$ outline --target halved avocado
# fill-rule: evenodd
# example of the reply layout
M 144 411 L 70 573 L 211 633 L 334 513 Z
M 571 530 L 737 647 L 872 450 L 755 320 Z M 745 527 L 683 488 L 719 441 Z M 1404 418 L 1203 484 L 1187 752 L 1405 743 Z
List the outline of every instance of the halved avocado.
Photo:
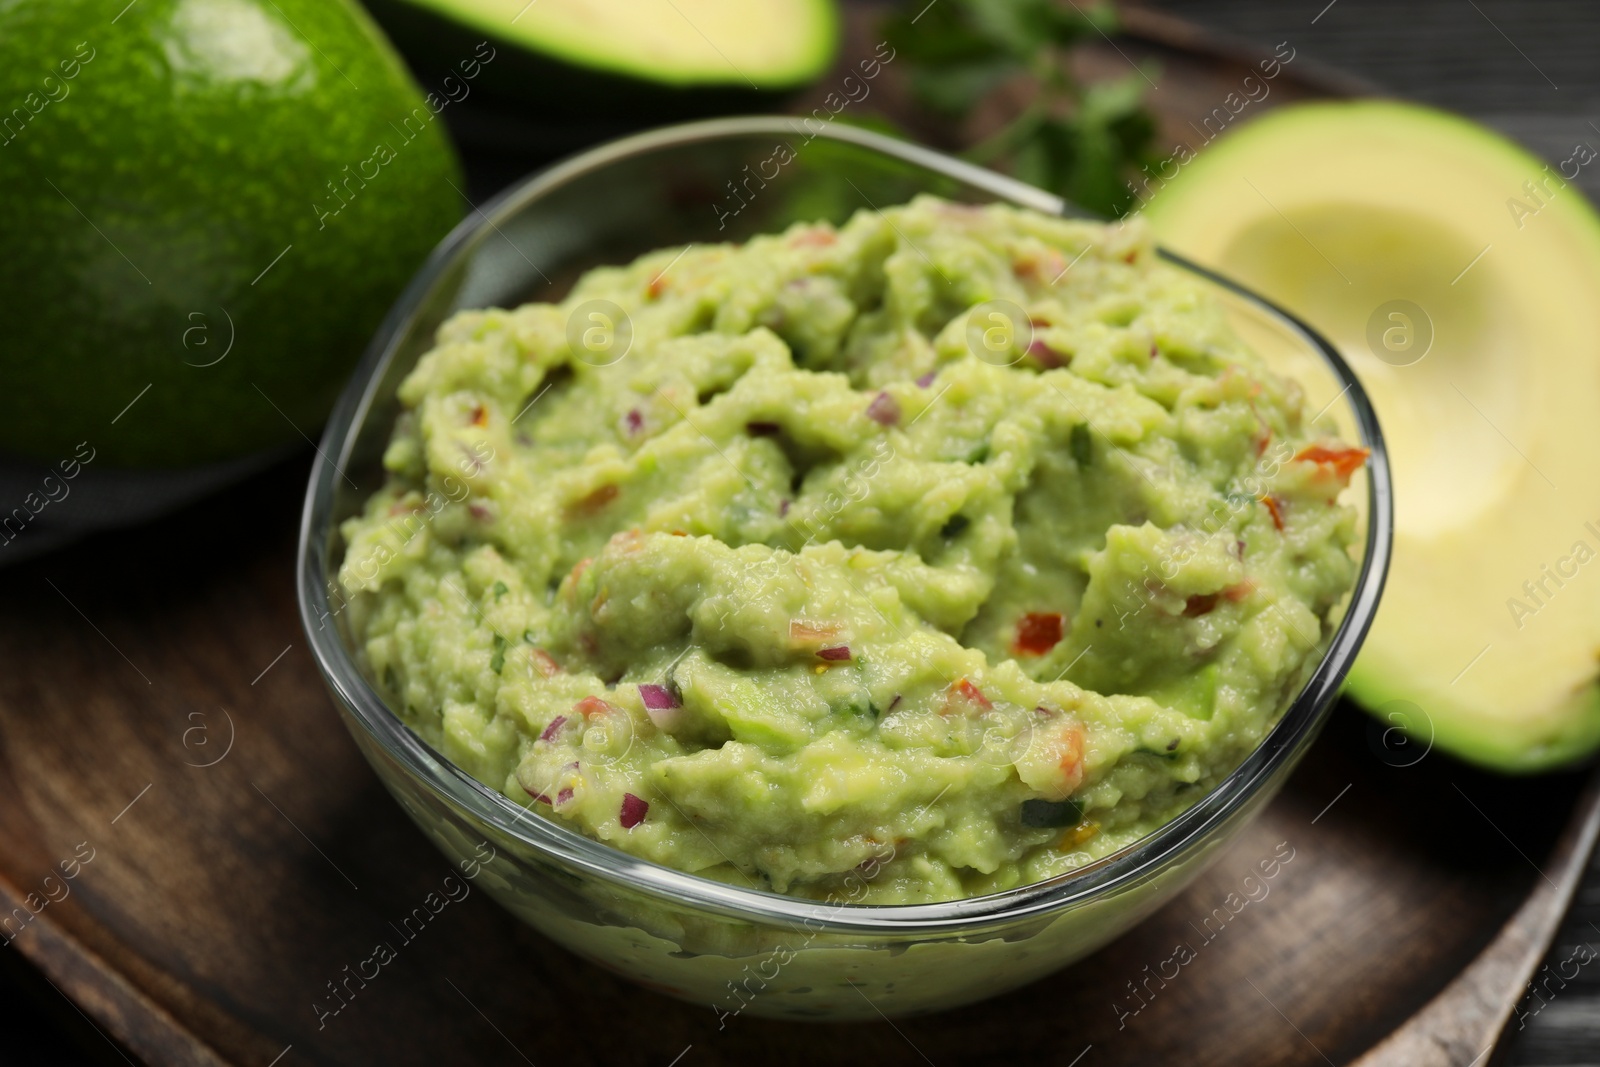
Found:
M 404 0 L 407 4 L 435 12 L 491 38 L 577 67 L 675 87 L 720 86 L 765 90 L 792 88 L 819 76 L 831 62 L 839 30 L 834 0 L 503 0 Z
M 1587 144 L 1548 166 L 1497 134 L 1461 118 L 1396 101 L 1311 103 L 1277 109 L 1204 147 L 1150 198 L 1145 212 L 1163 243 L 1241 281 L 1299 313 L 1336 343 L 1372 394 L 1390 448 L 1396 483 L 1396 548 L 1384 600 L 1348 685 L 1358 700 L 1387 721 L 1470 761 L 1505 771 L 1530 772 L 1570 762 L 1600 747 L 1600 304 L 1600 218 L 1568 180 L 1597 157 Z

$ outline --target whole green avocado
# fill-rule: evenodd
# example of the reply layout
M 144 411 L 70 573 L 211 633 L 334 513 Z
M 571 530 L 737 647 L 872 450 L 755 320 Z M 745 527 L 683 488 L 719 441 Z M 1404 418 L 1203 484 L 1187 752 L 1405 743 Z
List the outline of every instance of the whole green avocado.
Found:
M 370 335 L 425 255 L 461 216 L 459 167 L 438 114 L 449 101 L 422 94 L 364 12 L 346 0 L 14 0 L 0 6 L 0 452 L 56 461 L 87 441 L 99 464 L 166 468 L 229 459 L 313 436 Z

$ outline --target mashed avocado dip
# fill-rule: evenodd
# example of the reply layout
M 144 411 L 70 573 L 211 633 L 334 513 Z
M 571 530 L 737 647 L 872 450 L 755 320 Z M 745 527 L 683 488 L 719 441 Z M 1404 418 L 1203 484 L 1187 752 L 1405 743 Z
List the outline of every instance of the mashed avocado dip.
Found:
M 342 530 L 348 547 L 340 574 L 364 665 L 411 728 L 456 765 L 543 815 L 640 857 L 732 883 L 821 899 L 868 869 L 867 904 L 919 903 L 990 893 L 1063 873 L 1133 842 L 1189 807 L 1257 745 L 1312 667 L 1353 573 L 1354 512 L 1336 500 L 1365 456 L 1308 426 L 1298 385 L 1273 374 L 1235 338 L 1201 284 L 1158 260 L 1144 230 L 927 199 L 735 245 L 675 247 L 585 275 L 561 303 L 458 313 L 400 388 L 403 411 L 385 458 L 389 481 Z

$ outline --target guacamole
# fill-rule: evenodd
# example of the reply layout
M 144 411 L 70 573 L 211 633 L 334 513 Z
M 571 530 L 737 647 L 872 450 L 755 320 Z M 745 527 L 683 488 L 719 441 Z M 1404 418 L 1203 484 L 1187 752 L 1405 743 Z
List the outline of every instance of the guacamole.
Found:
M 735 244 L 671 248 L 585 274 L 562 301 L 456 314 L 402 385 L 385 486 L 342 528 L 349 625 L 365 670 L 409 726 L 450 761 L 539 814 L 642 858 L 737 885 L 823 899 L 868 874 L 861 904 L 921 903 L 991 893 L 1066 872 L 1138 840 L 1192 804 L 1259 743 L 1317 661 L 1355 572 L 1356 513 L 1338 498 L 1366 456 L 1311 425 L 1299 386 L 1271 373 L 1234 335 L 1202 284 L 1160 261 L 1140 224 L 1107 225 L 930 199 Z

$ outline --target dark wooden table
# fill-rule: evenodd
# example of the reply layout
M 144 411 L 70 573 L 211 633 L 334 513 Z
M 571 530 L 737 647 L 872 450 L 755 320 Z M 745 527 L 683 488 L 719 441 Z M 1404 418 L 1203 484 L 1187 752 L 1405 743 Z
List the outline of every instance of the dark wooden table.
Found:
M 1588 0 L 1320 0 L 1163 0 L 1153 5 L 1218 31 L 1257 41 L 1290 41 L 1300 55 L 1357 74 L 1392 93 L 1465 113 L 1508 134 L 1550 161 L 1566 158 L 1578 142 L 1600 148 L 1600 4 Z M 1577 968 L 1577 961 L 1600 951 L 1600 861 L 1594 862 L 1547 961 L 1552 995 L 1523 1005 L 1524 1023 L 1505 1062 L 1523 1067 L 1572 1067 L 1600 1065 L 1600 960 Z M 1600 175 L 1584 174 L 1582 183 L 1591 199 L 1600 200 Z

